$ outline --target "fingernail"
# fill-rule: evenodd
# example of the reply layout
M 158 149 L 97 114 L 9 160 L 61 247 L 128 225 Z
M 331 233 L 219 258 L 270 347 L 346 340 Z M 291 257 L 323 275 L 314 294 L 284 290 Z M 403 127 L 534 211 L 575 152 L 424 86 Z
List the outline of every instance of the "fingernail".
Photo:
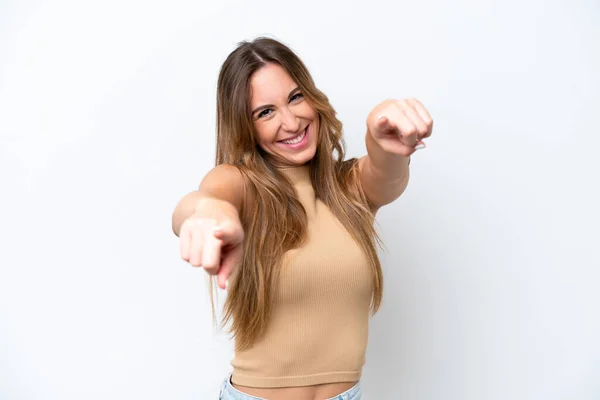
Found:
M 420 144 L 416 146 L 415 147 L 416 152 L 418 150 L 420 150 L 426 148 L 426 145 L 424 144 Z
M 229 288 L 228 287 L 228 280 L 226 280 L 225 285 L 225 289 Z

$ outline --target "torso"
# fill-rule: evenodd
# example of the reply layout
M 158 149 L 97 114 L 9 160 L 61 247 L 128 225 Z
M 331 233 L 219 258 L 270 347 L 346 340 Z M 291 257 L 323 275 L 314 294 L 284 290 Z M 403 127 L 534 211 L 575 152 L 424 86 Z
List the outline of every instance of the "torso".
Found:
M 306 170 L 294 179 L 294 185 L 307 216 L 308 223 L 306 240 L 301 247 L 290 250 L 284 255 L 269 324 L 266 330 L 250 349 L 238 350 L 232 362 L 234 369 L 231 381 L 233 387 L 240 392 L 263 399 L 274 400 L 322 400 L 334 397 L 352 388 L 360 378 L 361 370 L 365 362 L 370 306 L 373 290 L 372 274 L 365 255 L 344 227 L 321 200 L 316 198 Z

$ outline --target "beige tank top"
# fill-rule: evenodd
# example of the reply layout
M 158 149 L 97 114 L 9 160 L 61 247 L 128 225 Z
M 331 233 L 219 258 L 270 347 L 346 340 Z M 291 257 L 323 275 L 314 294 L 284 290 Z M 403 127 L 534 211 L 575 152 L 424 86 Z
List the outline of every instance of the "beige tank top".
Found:
M 287 252 L 284 257 L 270 321 L 264 334 L 249 350 L 237 351 L 231 363 L 233 367 L 232 382 L 239 385 L 264 388 L 293 387 L 339 382 L 350 382 L 359 380 L 365 360 L 373 285 L 372 274 L 366 258 L 359 246 L 324 203 L 317 199 L 310 181 L 308 166 L 281 170 L 293 181 L 300 200 L 306 211 L 308 219 L 307 239 L 301 247 Z

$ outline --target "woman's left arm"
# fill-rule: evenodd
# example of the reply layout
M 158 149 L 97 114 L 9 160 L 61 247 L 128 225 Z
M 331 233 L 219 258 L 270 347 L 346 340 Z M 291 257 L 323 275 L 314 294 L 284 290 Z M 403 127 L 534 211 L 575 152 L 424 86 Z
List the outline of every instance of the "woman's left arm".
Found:
M 433 121 L 429 113 L 423 105 L 416 99 L 405 99 L 403 100 L 387 100 L 375 107 L 369 114 L 367 121 L 366 145 L 368 154 L 360 159 L 359 164 L 361 180 L 364 191 L 372 206 L 374 212 L 382 206 L 390 203 L 396 199 L 404 192 L 409 180 L 409 163 L 410 157 L 417 149 L 425 147 L 423 140 L 432 134 Z

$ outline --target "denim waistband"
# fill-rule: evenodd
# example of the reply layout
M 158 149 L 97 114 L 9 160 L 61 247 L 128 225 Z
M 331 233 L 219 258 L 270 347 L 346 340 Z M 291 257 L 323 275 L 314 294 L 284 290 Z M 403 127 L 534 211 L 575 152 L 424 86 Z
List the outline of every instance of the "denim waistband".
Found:
M 231 374 L 222 382 L 221 386 L 219 400 L 267 400 L 261 398 L 249 395 L 239 391 L 232 386 L 231 381 Z M 353 387 L 342 393 L 330 398 L 323 400 L 363 400 L 362 392 L 360 382 L 357 382 Z

